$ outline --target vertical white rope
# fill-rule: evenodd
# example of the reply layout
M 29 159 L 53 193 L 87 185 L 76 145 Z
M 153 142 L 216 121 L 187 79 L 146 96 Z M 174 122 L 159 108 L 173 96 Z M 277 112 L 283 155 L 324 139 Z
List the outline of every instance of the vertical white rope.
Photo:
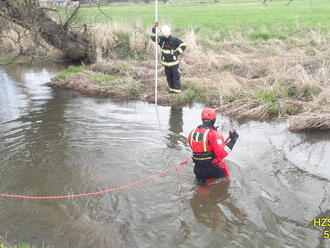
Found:
M 155 31 L 155 65 L 155 103 L 157 106 L 158 90 L 158 26 L 156 26 Z M 158 23 L 158 0 L 155 0 L 155 22 Z

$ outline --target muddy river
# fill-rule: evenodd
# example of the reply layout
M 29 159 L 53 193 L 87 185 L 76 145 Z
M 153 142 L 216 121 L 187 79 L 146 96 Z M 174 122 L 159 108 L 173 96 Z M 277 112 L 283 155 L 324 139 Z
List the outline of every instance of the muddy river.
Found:
M 226 159 L 230 172 L 230 182 L 224 182 L 201 189 L 196 186 L 191 161 L 181 169 L 181 187 L 179 191 L 177 170 L 127 189 L 94 196 L 70 199 L 44 200 L 12 199 L 0 197 L 0 236 L 11 242 L 66 248 L 71 247 L 222 247 L 330 247 L 330 239 L 324 239 L 327 228 L 313 226 L 315 219 L 330 218 L 330 132 L 319 132 L 298 134 L 287 131 L 285 122 L 237 122 L 224 116 L 218 116 L 217 125 L 226 138 L 231 127 L 238 125 L 240 137 L 233 151 Z M 160 172 L 178 164 L 190 155 L 187 137 L 191 129 L 200 124 L 201 104 L 190 107 L 160 107 L 138 101 L 128 101 L 88 97 L 70 91 L 55 91 L 45 85 L 60 67 L 30 67 L 0 68 L 0 193 L 41 196 L 75 194 L 98 191 L 124 185 Z

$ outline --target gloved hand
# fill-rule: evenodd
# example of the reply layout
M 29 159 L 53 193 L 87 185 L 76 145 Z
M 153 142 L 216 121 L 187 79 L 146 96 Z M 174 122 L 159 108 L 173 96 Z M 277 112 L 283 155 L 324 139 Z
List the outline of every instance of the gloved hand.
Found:
M 180 54 L 177 50 L 176 52 L 175 50 L 174 55 L 178 57 Z
M 229 136 L 231 140 L 235 140 L 236 141 L 238 139 L 239 135 L 237 132 L 238 131 L 229 131 Z
M 239 136 L 239 134 L 235 131 L 229 131 L 229 133 L 230 141 L 225 145 L 231 149 L 229 150 L 232 150 Z

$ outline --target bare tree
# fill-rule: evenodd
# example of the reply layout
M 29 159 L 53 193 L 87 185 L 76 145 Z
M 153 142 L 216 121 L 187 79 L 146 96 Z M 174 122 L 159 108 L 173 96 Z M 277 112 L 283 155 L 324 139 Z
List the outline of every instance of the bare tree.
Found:
M 0 0 L 0 16 L 20 26 L 29 31 L 37 33 L 41 37 L 50 45 L 60 50 L 69 61 L 82 61 L 85 63 L 94 63 L 96 59 L 95 50 L 95 46 L 85 33 L 81 34 L 81 33 L 71 31 L 69 27 L 71 23 L 79 11 L 80 5 L 78 5 L 69 18 L 63 23 L 57 23 L 47 15 L 47 9 L 40 6 L 39 0 Z

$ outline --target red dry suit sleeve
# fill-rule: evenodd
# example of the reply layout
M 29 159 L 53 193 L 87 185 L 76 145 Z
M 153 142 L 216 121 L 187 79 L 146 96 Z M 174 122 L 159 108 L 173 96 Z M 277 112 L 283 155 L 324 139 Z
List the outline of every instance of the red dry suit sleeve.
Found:
M 224 159 L 228 154 L 229 154 L 230 150 L 226 145 L 223 136 L 215 130 L 211 130 L 213 131 L 209 134 L 209 138 L 211 145 L 211 147 L 216 157 L 216 158 L 213 162 L 213 163 L 217 163 Z

